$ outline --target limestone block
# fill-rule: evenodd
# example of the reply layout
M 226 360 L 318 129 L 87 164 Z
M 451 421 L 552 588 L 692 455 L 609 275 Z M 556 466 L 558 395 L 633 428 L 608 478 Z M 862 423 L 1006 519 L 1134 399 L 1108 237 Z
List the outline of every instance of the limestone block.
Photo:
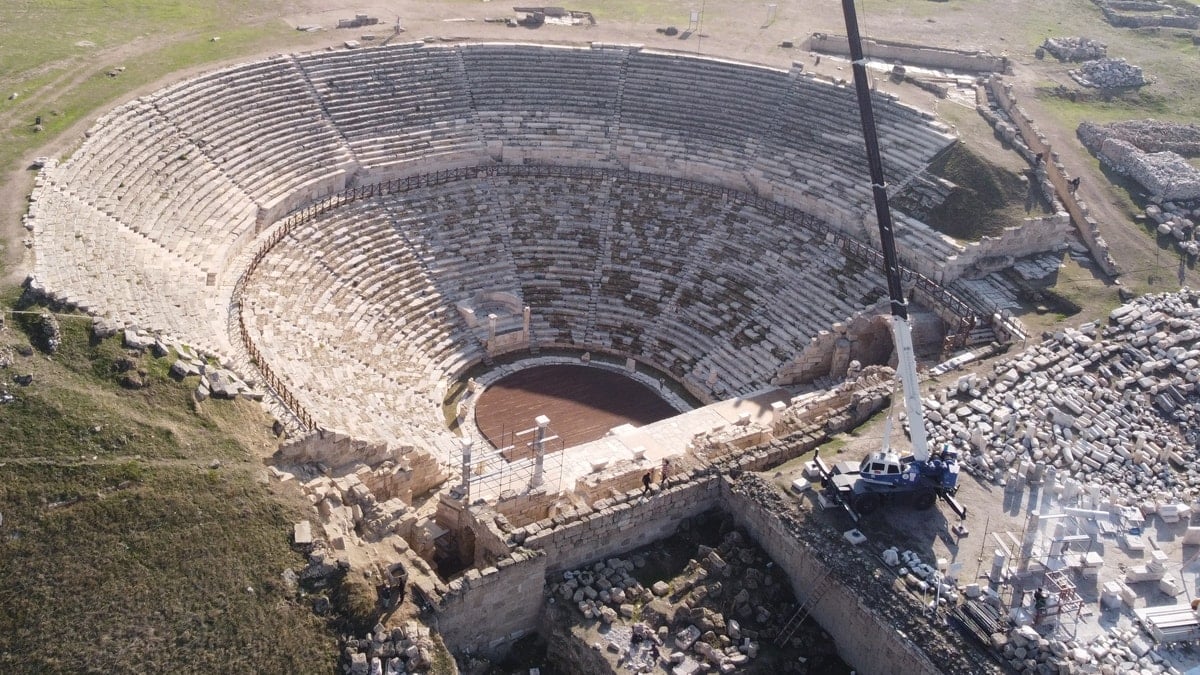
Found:
M 307 520 L 303 520 L 294 524 L 293 535 L 293 541 L 296 546 L 308 546 L 313 544 L 313 539 L 311 523 Z
M 1158 587 L 1160 592 L 1171 597 L 1177 596 L 1184 591 L 1183 589 L 1174 577 L 1164 577 L 1158 581 Z
M 690 649 L 701 636 L 701 632 L 695 625 L 690 625 L 685 628 L 677 632 L 675 636 L 675 644 L 678 649 L 685 652 Z

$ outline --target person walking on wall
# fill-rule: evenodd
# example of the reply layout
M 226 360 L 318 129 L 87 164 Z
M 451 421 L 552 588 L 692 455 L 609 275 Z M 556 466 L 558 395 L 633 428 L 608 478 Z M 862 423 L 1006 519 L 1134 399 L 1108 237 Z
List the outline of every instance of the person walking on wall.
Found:
M 663 489 L 666 489 L 668 485 L 668 480 L 670 475 L 671 467 L 669 460 L 670 459 L 664 458 L 662 462 L 661 471 L 661 485 Z
M 643 492 L 643 496 L 650 491 L 652 482 L 652 471 L 647 471 L 642 478 L 643 485 L 644 487 Z

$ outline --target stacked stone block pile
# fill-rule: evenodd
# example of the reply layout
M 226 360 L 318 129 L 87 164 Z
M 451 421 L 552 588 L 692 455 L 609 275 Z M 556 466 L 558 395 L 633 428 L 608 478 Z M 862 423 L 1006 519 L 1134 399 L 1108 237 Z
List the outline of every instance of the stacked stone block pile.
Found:
M 1094 152 L 1098 150 L 1105 139 L 1114 138 L 1128 142 L 1145 152 L 1171 151 L 1184 156 L 1200 156 L 1200 125 L 1169 122 L 1150 119 L 1120 121 L 1106 124 L 1082 122 L 1076 132 L 1084 145 Z
M 405 673 L 428 672 L 433 664 L 433 655 L 436 648 L 430 634 L 430 629 L 414 621 L 397 628 L 387 628 L 378 623 L 365 639 L 348 639 L 343 646 L 342 674 L 350 675 L 399 675 Z
M 1129 143 L 1118 139 L 1106 139 L 1101 146 L 1099 153 L 1101 161 L 1117 172 L 1129 176 L 1151 193 L 1152 199 L 1189 201 L 1200 199 L 1200 172 L 1179 155 L 1169 151 L 1146 153 Z
M 1154 221 L 1160 234 L 1174 236 L 1183 251 L 1191 255 L 1200 254 L 1200 245 L 1194 241 L 1194 219 L 1200 216 L 1200 172 L 1183 157 L 1200 155 L 1200 125 L 1171 123 L 1148 119 L 1101 125 L 1085 122 L 1078 127 L 1077 134 L 1083 144 L 1112 170 L 1131 177 L 1151 193 L 1151 204 L 1146 210 L 1146 216 Z
M 1200 465 L 1196 464 L 1200 424 L 1200 293 L 1185 289 L 1177 293 L 1147 296 L 1113 310 L 1106 325 L 1089 324 L 1059 331 L 1010 360 L 997 364 L 990 376 L 966 375 L 926 400 L 927 429 L 936 448 L 946 442 L 964 451 L 966 469 L 986 480 L 1049 476 L 1052 467 L 1064 500 L 1081 493 L 1085 486 L 1095 486 L 1125 506 L 1150 501 L 1191 503 L 1200 489 Z
M 1107 48 L 1105 44 L 1085 37 L 1058 37 L 1046 39 L 1041 48 L 1048 52 L 1060 61 L 1080 62 L 1105 58 L 1107 54 Z
M 1148 83 L 1144 75 L 1141 67 L 1129 63 L 1123 58 L 1110 59 L 1104 58 L 1085 62 L 1077 69 L 1068 71 L 1072 78 L 1082 86 L 1097 88 L 1122 88 L 1143 86 Z
M 1135 629 L 1118 625 L 1108 632 L 1089 638 L 1067 639 L 1045 638 L 1029 626 L 1014 627 L 1006 633 L 998 633 L 992 637 L 993 645 L 1015 673 L 1055 673 L 1060 674 L 1091 673 L 1135 673 L 1139 675 L 1148 675 L 1164 673 L 1177 674 L 1178 670 L 1167 664 L 1141 633 Z

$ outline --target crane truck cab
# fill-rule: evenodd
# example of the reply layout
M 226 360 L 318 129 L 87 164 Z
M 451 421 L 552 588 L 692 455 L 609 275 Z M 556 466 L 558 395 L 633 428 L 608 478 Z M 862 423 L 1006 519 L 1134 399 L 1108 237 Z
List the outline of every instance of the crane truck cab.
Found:
M 928 510 L 941 498 L 960 518 L 965 517 L 966 509 L 953 498 L 957 488 L 959 468 L 956 451 L 945 447 L 941 452 L 924 462 L 911 455 L 902 455 L 890 449 L 873 452 L 856 465 L 850 462 L 839 462 L 830 468 L 818 455 L 814 460 L 822 477 L 823 493 L 829 502 L 841 504 L 857 519 L 876 510 L 885 503 L 906 501 L 918 510 Z

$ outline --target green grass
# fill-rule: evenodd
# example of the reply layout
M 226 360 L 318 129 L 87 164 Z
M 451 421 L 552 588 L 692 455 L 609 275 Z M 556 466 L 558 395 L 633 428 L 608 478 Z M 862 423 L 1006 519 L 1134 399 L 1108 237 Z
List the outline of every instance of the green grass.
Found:
M 217 24 L 224 12 L 233 11 L 235 2 L 197 2 L 187 0 L 9 0 L 3 13 L 4 22 L 0 22 L 0 81 L 7 82 L 43 68 L 47 64 L 137 39 L 143 39 L 161 28 L 199 27 Z M 80 41 L 93 42 L 95 47 L 76 47 Z M 30 30 L 40 26 L 48 30 Z
M 935 159 L 929 166 L 931 172 L 952 182 L 957 186 L 943 203 L 930 212 L 927 222 L 934 229 L 961 240 L 974 241 L 984 236 L 997 236 L 1007 227 L 1019 226 L 1026 217 L 1043 215 L 1045 211 L 1039 199 L 1029 200 L 1029 185 L 1011 170 L 993 164 L 971 150 L 965 144 L 954 144 Z M 1028 211 L 1024 206 L 1027 200 L 1031 202 Z
M 1193 122 L 1195 118 L 1178 108 L 1175 102 L 1148 91 L 1126 92 L 1118 95 L 1106 96 L 1092 91 L 1074 101 L 1055 93 L 1051 87 L 1039 88 L 1039 99 L 1044 107 L 1063 128 L 1074 130 L 1083 122 L 1105 123 L 1138 118 L 1153 117 L 1164 121 Z
M 288 515 L 246 472 L 223 471 L 215 481 L 203 481 L 197 468 L 147 468 L 132 464 L 93 466 L 0 466 L 0 508 L 5 518 L 0 560 L 6 578 L 0 589 L 0 668 L 7 672 L 332 672 L 336 655 L 332 638 L 309 609 L 289 599 L 278 576 L 301 561 L 287 546 Z
M 0 4 L 0 172 L 18 168 L 18 161 L 55 140 L 74 124 L 138 88 L 197 65 L 235 59 L 260 52 L 270 45 L 295 50 L 316 44 L 320 35 L 297 32 L 277 18 L 289 10 L 281 0 L 45 0 L 11 0 Z M 33 124 L 40 115 L 43 129 L 37 132 Z M 115 78 L 107 74 L 118 67 L 125 67 Z M 96 46 L 76 46 L 83 40 Z M 32 187 L 32 176 L 27 176 L 28 187 Z
M 147 371 L 150 387 L 134 390 L 121 388 L 113 363 L 128 355 L 118 336 L 98 341 L 89 336 L 90 321 L 61 317 L 63 345 L 53 357 L 37 349 L 3 371 L 4 385 L 18 400 L 0 407 L 0 542 L 0 567 L 4 572 L 0 603 L 0 672 L 332 672 L 337 654 L 333 633 L 279 579 L 284 568 L 300 569 L 305 560 L 288 546 L 290 524 L 302 515 L 255 479 L 261 468 L 257 458 L 272 446 L 268 417 L 253 403 L 210 400 L 198 405 L 190 398 L 197 377 L 179 384 L 165 375 L 172 357 L 137 356 L 137 365 Z M 8 316 L 0 344 L 16 349 L 29 346 L 30 315 Z M 68 648 L 47 641 L 48 635 L 75 636 Z M 12 385 L 12 375 L 34 374 L 31 386 Z
M 192 396 L 199 379 L 193 376 L 178 383 L 167 374 L 175 355 L 157 358 L 148 353 L 139 356 L 123 350 L 120 336 L 98 341 L 90 339 L 90 321 L 63 317 L 60 322 L 64 343 L 53 357 L 36 350 L 34 357 L 19 357 L 11 370 L 16 375 L 33 374 L 33 383 L 26 387 L 11 387 L 18 400 L 0 408 L 0 428 L 6 429 L 6 442 L 0 444 L 0 457 L 91 457 L 106 458 L 139 455 L 146 458 L 234 460 L 245 457 L 247 450 L 222 430 L 227 426 L 267 429 L 267 423 L 252 406 L 235 406 L 214 401 L 197 405 Z M 134 360 L 138 368 L 146 372 L 147 387 L 133 390 L 122 388 L 116 362 L 123 357 Z M 16 332 L 32 325 L 36 316 L 17 315 L 8 342 L 30 345 L 29 335 Z
M 70 89 L 61 93 L 55 90 L 42 92 L 63 72 L 56 71 L 12 84 L 0 91 L 9 89 L 23 94 L 17 100 L 0 102 L 0 110 L 13 112 L 15 120 L 2 131 L 0 149 L 0 166 L 9 166 L 32 148 L 47 142 L 93 111 L 103 107 L 127 92 L 197 64 L 226 59 L 253 52 L 262 41 L 272 37 L 281 39 L 294 33 L 281 23 L 274 22 L 266 25 L 241 27 L 229 30 L 197 32 L 188 35 L 175 42 L 128 60 L 115 61 L 106 58 L 83 66 L 87 77 Z M 42 119 L 42 132 L 34 131 L 34 122 L 39 115 Z M 121 65 L 126 69 L 113 78 L 107 73 Z M 210 32 L 217 32 L 222 39 L 218 42 L 210 42 Z

